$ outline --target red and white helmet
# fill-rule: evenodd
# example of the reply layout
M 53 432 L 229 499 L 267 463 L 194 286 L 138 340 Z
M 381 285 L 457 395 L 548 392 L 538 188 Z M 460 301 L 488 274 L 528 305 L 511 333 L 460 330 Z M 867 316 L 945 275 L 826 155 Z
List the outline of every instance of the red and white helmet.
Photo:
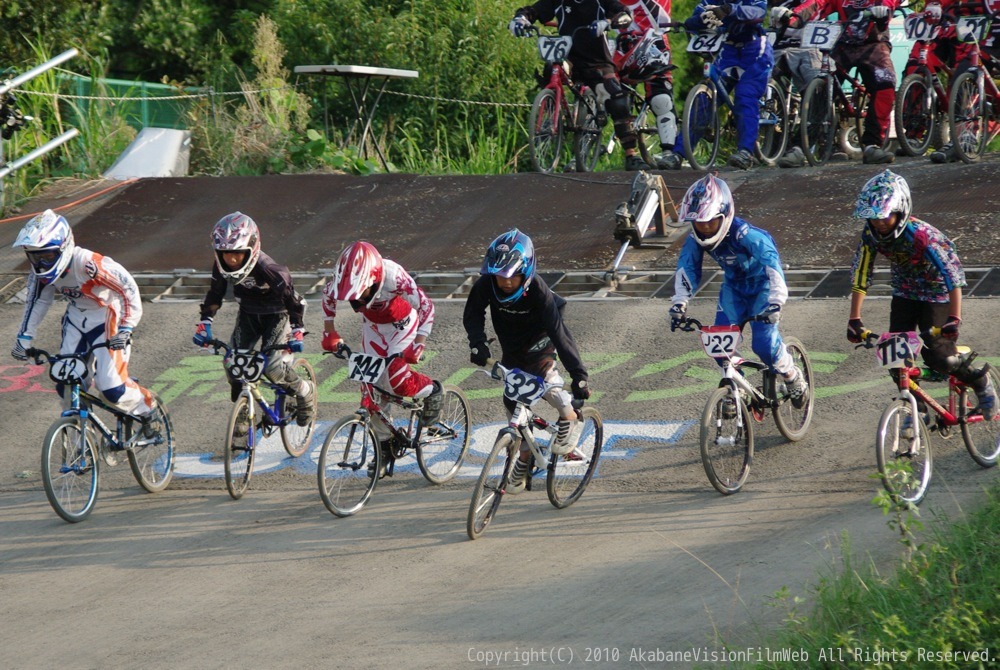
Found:
M 726 182 L 709 173 L 691 185 L 685 195 L 681 204 L 679 215 L 680 220 L 690 223 L 695 240 L 700 246 L 709 250 L 715 249 L 725 237 L 728 232 L 734 217 L 734 204 L 732 194 Z M 709 221 L 721 215 L 722 221 L 717 232 L 709 237 L 702 237 L 694 227 L 694 223 Z
M 248 216 L 237 211 L 222 218 L 215 224 L 212 234 L 212 240 L 216 255 L 216 265 L 223 277 L 236 284 L 244 280 L 252 271 L 259 257 L 261 248 L 259 231 L 256 223 Z M 246 251 L 242 265 L 236 269 L 229 269 L 222 260 L 222 252 Z
M 345 248 L 338 259 L 332 284 L 334 299 L 342 301 L 350 301 L 355 308 L 367 307 L 378 293 L 381 287 L 384 277 L 383 259 L 377 249 L 370 243 L 363 241 L 357 241 Z M 376 287 L 366 301 L 362 299 L 363 294 L 372 286 Z

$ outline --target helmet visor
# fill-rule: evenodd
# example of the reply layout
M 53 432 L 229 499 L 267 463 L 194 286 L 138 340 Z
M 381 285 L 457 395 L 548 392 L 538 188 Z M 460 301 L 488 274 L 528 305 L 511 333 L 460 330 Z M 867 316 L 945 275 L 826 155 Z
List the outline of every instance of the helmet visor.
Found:
M 36 273 L 42 273 L 52 268 L 56 263 L 61 255 L 59 249 L 45 249 L 36 251 L 25 251 L 29 262 Z

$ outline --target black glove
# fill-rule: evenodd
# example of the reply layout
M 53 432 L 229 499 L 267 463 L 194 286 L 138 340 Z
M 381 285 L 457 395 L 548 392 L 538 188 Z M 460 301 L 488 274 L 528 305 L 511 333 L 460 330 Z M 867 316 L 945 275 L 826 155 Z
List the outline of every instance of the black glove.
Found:
M 481 367 L 486 366 L 488 361 L 492 356 L 488 344 L 485 342 L 481 342 L 470 345 L 470 362 Z
M 961 323 L 961 318 L 954 316 L 949 316 L 944 326 L 941 327 L 941 336 L 946 339 L 957 340 L 959 336 L 959 327 Z
M 731 4 L 727 4 L 713 6 L 709 11 L 717 18 L 721 20 L 731 14 L 733 9 Z
M 847 332 L 847 338 L 849 342 L 857 344 L 862 342 L 862 334 L 865 329 L 863 324 L 860 318 L 856 319 L 850 319 L 848 323 Z
M 591 395 L 587 379 L 572 379 L 571 390 L 574 399 L 582 401 L 589 399 Z

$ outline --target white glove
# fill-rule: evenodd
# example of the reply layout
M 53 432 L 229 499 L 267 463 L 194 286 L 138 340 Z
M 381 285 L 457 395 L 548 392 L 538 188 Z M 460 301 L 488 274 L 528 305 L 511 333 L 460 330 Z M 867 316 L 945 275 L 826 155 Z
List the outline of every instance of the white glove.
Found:
M 590 24 L 590 30 L 592 34 L 596 37 L 603 35 L 607 30 L 611 23 L 607 20 L 596 20 Z
M 531 25 L 531 23 L 524 15 L 517 15 L 508 23 L 508 30 L 516 37 L 522 37 L 526 36 Z
M 108 348 L 111 350 L 124 350 L 129 344 L 132 334 L 132 327 L 123 326 L 108 340 Z
M 31 347 L 32 341 L 31 337 L 18 336 L 16 339 L 15 344 L 11 351 L 12 357 L 18 360 L 24 361 L 28 359 L 28 356 L 26 350 Z
M 925 19 L 929 19 L 936 22 L 940 20 L 942 15 L 942 7 L 938 4 L 927 4 L 924 9 Z
M 870 8 L 870 12 L 872 17 L 877 20 L 881 20 L 886 18 L 890 15 L 891 11 L 889 7 L 881 6 L 875 6 Z
M 716 7 L 709 5 L 704 7 L 704 10 L 700 17 L 702 21 L 708 29 L 713 30 L 718 29 L 722 24 L 724 22 L 711 11 Z
M 771 9 L 770 22 L 772 27 L 776 27 L 781 25 L 787 23 L 792 13 L 790 9 L 784 6 L 778 6 Z

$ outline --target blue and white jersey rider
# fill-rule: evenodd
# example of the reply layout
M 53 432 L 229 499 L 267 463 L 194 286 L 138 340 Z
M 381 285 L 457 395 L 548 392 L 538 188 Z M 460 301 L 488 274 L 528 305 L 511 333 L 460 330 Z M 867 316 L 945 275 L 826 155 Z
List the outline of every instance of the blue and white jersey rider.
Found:
M 752 349 L 762 362 L 771 366 L 791 382 L 801 377 L 784 345 L 778 326 L 780 312 L 788 297 L 788 293 L 779 255 L 773 238 L 765 231 L 734 215 L 734 203 L 730 189 L 724 181 L 712 175 L 706 175 L 691 186 L 685 195 L 680 208 L 680 219 L 690 223 L 693 228 L 680 253 L 671 310 L 672 328 L 686 312 L 686 305 L 701 281 L 704 256 L 708 254 L 723 268 L 724 279 L 719 293 L 715 325 L 741 324 L 749 320 L 752 333 Z

